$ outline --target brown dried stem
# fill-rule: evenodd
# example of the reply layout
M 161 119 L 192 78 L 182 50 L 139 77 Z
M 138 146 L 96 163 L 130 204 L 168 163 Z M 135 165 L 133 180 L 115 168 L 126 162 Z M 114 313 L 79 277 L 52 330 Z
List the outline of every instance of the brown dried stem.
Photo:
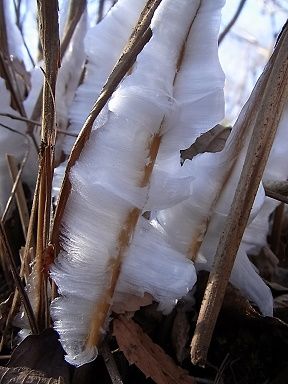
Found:
M 43 104 L 42 119 L 41 142 L 39 157 L 39 191 L 38 214 L 37 228 L 36 257 L 38 290 L 37 305 L 36 309 L 39 328 L 45 328 L 47 324 L 47 313 L 46 288 L 45 290 L 46 283 L 43 272 L 44 260 L 44 252 L 48 244 L 50 229 L 50 218 L 52 206 L 51 193 L 52 189 L 53 167 L 55 140 L 56 133 L 55 118 L 55 92 L 57 75 L 60 62 L 58 13 L 58 0 L 52 0 L 48 1 L 42 0 L 37 0 L 39 21 L 40 35 L 43 51 L 43 57 L 45 65 L 45 79 L 43 91 Z
M 206 361 L 208 350 L 218 315 L 222 304 L 226 288 L 237 252 L 246 226 L 253 203 L 269 154 L 279 122 L 285 101 L 288 94 L 288 54 L 287 50 L 288 38 L 288 28 L 285 28 L 265 72 L 265 79 L 263 89 L 257 102 L 252 106 L 257 110 L 256 119 L 252 119 L 253 131 L 249 145 L 243 168 L 223 234 L 220 238 L 215 257 L 214 265 L 210 274 L 191 345 L 191 357 L 194 364 L 204 365 Z
M 26 313 L 32 333 L 36 334 L 38 333 L 38 329 L 35 317 L 29 300 L 27 294 L 23 285 L 16 266 L 12 252 L 10 248 L 9 244 L 4 227 L 2 222 L 0 222 L 0 236 L 3 247 L 6 255 L 9 261 L 10 270 L 16 287 L 18 291 Z
M 62 60 L 66 52 L 74 32 L 79 21 L 83 13 L 86 8 L 87 0 L 74 0 L 70 2 L 69 15 L 67 20 L 65 26 L 64 36 L 60 46 L 60 60 Z M 43 87 L 40 91 L 38 98 L 36 102 L 30 119 L 36 121 L 40 118 L 42 106 L 42 99 Z M 27 132 L 31 133 L 34 129 L 34 123 L 29 124 Z

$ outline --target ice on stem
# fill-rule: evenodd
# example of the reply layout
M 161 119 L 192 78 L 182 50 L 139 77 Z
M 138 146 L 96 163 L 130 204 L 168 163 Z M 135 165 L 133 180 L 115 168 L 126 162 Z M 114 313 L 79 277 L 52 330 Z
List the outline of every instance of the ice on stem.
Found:
M 51 275 L 59 288 L 60 296 L 52 305 L 52 310 L 55 326 L 60 335 L 61 341 L 67 354 L 66 359 L 73 364 L 80 365 L 96 357 L 97 353 L 96 344 L 100 341 L 103 323 L 110 305 L 114 288 L 122 262 L 129 247 L 138 219 L 147 200 L 148 192 L 150 163 L 156 155 L 160 139 L 160 129 L 164 116 L 171 110 L 173 83 L 179 56 L 190 26 L 197 11 L 194 1 L 186 0 L 176 4 L 173 0 L 164 0 L 157 10 L 151 26 L 154 35 L 138 57 L 135 69 L 123 82 L 109 102 L 107 114 L 103 121 L 98 120 L 98 129 L 93 131 L 78 161 L 69 174 L 72 187 L 62 222 L 62 250 L 52 270 Z

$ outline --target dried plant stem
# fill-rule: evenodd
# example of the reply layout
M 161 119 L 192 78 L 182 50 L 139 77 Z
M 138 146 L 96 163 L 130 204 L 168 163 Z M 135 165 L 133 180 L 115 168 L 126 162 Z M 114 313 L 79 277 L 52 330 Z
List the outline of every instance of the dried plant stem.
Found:
M 109 77 L 102 90 L 90 113 L 85 122 L 73 147 L 67 164 L 55 214 L 51 239 L 51 243 L 55 245 L 56 252 L 59 252 L 59 241 L 60 225 L 68 197 L 70 193 L 71 185 L 68 177 L 70 170 L 79 157 L 85 144 L 89 138 L 95 120 L 110 98 L 118 85 L 135 61 L 137 56 L 141 51 L 152 35 L 151 29 L 149 27 L 153 15 L 161 0 L 148 0 L 144 9 L 140 16 L 138 23 L 131 36 L 128 43 L 124 49 L 122 54 Z
M 264 183 L 264 187 L 266 195 L 267 196 L 284 203 L 288 204 L 288 181 L 265 181 Z
M 7 36 L 5 16 L 4 7 L 3 1 L 0 1 L 0 44 L 1 48 L 0 57 L 0 76 L 4 78 L 6 82 L 6 85 L 11 95 L 11 106 L 20 113 L 20 115 L 27 118 L 27 116 L 22 101 L 19 96 L 19 90 L 14 68 L 11 61 L 10 56 L 8 43 Z M 29 134 L 36 149 L 38 148 L 37 142 L 34 135 L 32 131 L 26 130 Z
M 204 365 L 206 361 L 208 350 L 216 322 L 222 303 L 226 288 L 234 262 L 249 216 L 270 151 L 277 129 L 285 101 L 288 95 L 288 53 L 287 49 L 288 39 L 288 28 L 286 28 L 277 45 L 265 74 L 264 89 L 254 107 L 257 111 L 256 118 L 253 122 L 253 130 L 243 168 L 226 224 L 218 245 L 212 270 L 210 274 L 191 345 L 191 357 L 194 364 Z
M 272 190 L 268 189 L 265 188 L 265 192 L 266 196 L 283 203 L 288 204 L 288 197 L 282 194 L 276 192 Z
M 10 248 L 9 244 L 4 227 L 2 221 L 0 224 L 0 235 L 4 250 L 9 262 L 9 265 L 14 282 L 17 289 L 21 298 L 25 311 L 29 321 L 30 326 L 32 333 L 36 334 L 38 333 L 38 329 L 35 317 L 29 300 L 26 292 L 19 275 L 17 269 L 12 252 Z
M 38 210 L 37 233 L 36 248 L 37 298 L 36 311 L 38 323 L 40 329 L 46 328 L 48 321 L 47 309 L 48 305 L 46 287 L 47 282 L 43 273 L 44 265 L 44 256 L 45 250 L 48 244 L 50 227 L 52 203 L 51 194 L 52 188 L 53 166 L 54 152 L 56 131 L 55 122 L 55 92 L 57 75 L 60 62 L 58 12 L 58 0 L 52 0 L 48 1 L 42 0 L 37 0 L 38 10 L 40 35 L 43 51 L 43 56 L 45 67 L 45 79 L 43 91 L 42 125 L 41 134 L 41 144 L 39 158 L 39 193 Z
M 64 35 L 63 40 L 62 40 L 60 49 L 61 59 L 63 59 L 65 52 L 66 52 L 74 32 L 87 6 L 87 0 L 70 0 L 69 11 L 68 17 L 65 24 L 64 31 Z
M 122 262 L 126 251 L 129 245 L 139 218 L 143 210 L 135 208 L 130 211 L 125 220 L 119 235 L 117 243 L 117 254 L 109 266 L 111 276 L 107 291 L 102 295 L 102 299 L 95 309 L 90 326 L 87 341 L 87 346 L 89 347 L 94 346 L 99 344 L 101 336 L 101 332 L 100 331 L 103 327 L 111 306 L 111 301 L 113 297 L 118 279 L 120 274 Z M 160 145 L 161 139 L 161 135 L 155 135 L 152 139 L 149 148 L 149 155 L 144 172 L 143 177 L 139 185 L 142 187 L 148 186 L 152 172 Z
M 65 25 L 64 37 L 61 43 L 60 50 L 60 54 L 59 58 L 62 60 L 66 52 L 74 32 L 79 21 L 83 13 L 86 8 L 87 0 L 73 0 L 70 4 L 69 15 Z M 31 120 L 35 121 L 39 120 L 41 115 L 42 103 L 42 99 L 43 87 L 40 91 L 38 98 L 36 102 L 31 116 Z M 34 131 L 34 125 L 32 122 L 28 127 L 27 132 L 30 134 Z M 42 54 L 43 56 L 43 51 Z
M 23 232 L 25 239 L 26 239 L 29 222 L 29 213 L 25 196 L 22 184 L 18 182 L 18 185 L 16 189 L 16 200 L 20 218 Z M 17 161 L 15 157 L 11 155 L 6 155 L 8 165 L 10 173 L 13 183 L 15 183 L 17 179 L 18 169 L 17 165 Z
M 101 347 L 100 352 L 103 358 L 108 372 L 110 377 L 113 384 L 123 384 L 123 382 L 112 353 L 111 352 L 107 342 L 103 342 Z

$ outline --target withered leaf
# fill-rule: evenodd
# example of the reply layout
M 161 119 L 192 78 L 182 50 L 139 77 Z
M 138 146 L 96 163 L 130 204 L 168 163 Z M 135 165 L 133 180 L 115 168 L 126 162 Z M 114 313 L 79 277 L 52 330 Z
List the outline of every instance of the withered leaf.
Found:
M 0 367 L 0 383 L 3 384 L 60 384 L 64 384 L 64 380 L 60 377 L 56 379 L 52 378 L 47 378 L 43 373 L 23 367 L 10 368 L 6 367 Z
M 180 367 L 175 364 L 172 358 L 167 355 L 162 349 L 162 348 L 153 342 L 148 335 L 144 333 L 140 326 L 136 324 L 133 320 L 128 320 L 125 316 L 121 316 L 113 321 L 113 332 L 120 349 L 124 354 L 130 364 L 134 363 L 147 377 L 151 377 L 155 382 L 157 384 L 194 384 L 195 380 L 190 376 Z
M 28 367 L 28 368 L 43 372 L 48 377 L 57 378 L 62 377 L 67 384 L 70 379 L 70 365 L 64 361 L 64 351 L 58 339 L 59 337 L 56 331 L 51 328 L 46 330 L 39 335 L 32 335 L 25 338 L 21 344 L 14 350 L 8 365 L 10 367 Z
M 222 151 L 225 145 L 227 139 L 231 131 L 231 127 L 225 127 L 219 124 L 216 125 L 216 126 L 199 136 L 192 145 L 188 148 L 180 151 L 181 158 L 181 162 L 182 166 L 186 159 L 192 160 L 193 157 L 201 153 L 207 152 L 211 152 L 213 153 Z

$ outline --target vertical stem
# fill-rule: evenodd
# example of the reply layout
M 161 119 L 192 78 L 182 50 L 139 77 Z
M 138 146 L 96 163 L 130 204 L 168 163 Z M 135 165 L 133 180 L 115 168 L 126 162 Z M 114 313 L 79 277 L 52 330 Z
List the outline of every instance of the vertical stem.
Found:
M 216 252 L 214 264 L 210 274 L 200 311 L 191 345 L 191 357 L 194 364 L 204 365 L 206 361 L 208 350 L 216 322 L 223 300 L 226 288 L 234 262 L 249 216 L 270 151 L 277 129 L 284 105 L 288 95 L 288 26 L 283 33 L 268 65 L 267 77 L 263 91 L 254 107 L 257 111 L 256 119 L 252 122 L 253 130 L 239 182 L 233 200 L 224 231 L 220 238 Z
M 58 0 L 37 0 L 39 21 L 40 36 L 42 45 L 45 68 L 45 80 L 43 90 L 42 127 L 41 132 L 41 142 L 39 158 L 39 192 L 38 215 L 37 229 L 36 252 L 36 257 L 38 288 L 37 317 L 40 328 L 44 328 L 47 323 L 46 311 L 47 305 L 47 297 L 45 277 L 43 273 L 44 263 L 44 252 L 49 240 L 51 207 L 52 205 L 51 196 L 53 172 L 53 166 L 55 139 L 56 132 L 55 121 L 55 92 L 58 69 L 60 65 L 59 31 L 58 18 Z

